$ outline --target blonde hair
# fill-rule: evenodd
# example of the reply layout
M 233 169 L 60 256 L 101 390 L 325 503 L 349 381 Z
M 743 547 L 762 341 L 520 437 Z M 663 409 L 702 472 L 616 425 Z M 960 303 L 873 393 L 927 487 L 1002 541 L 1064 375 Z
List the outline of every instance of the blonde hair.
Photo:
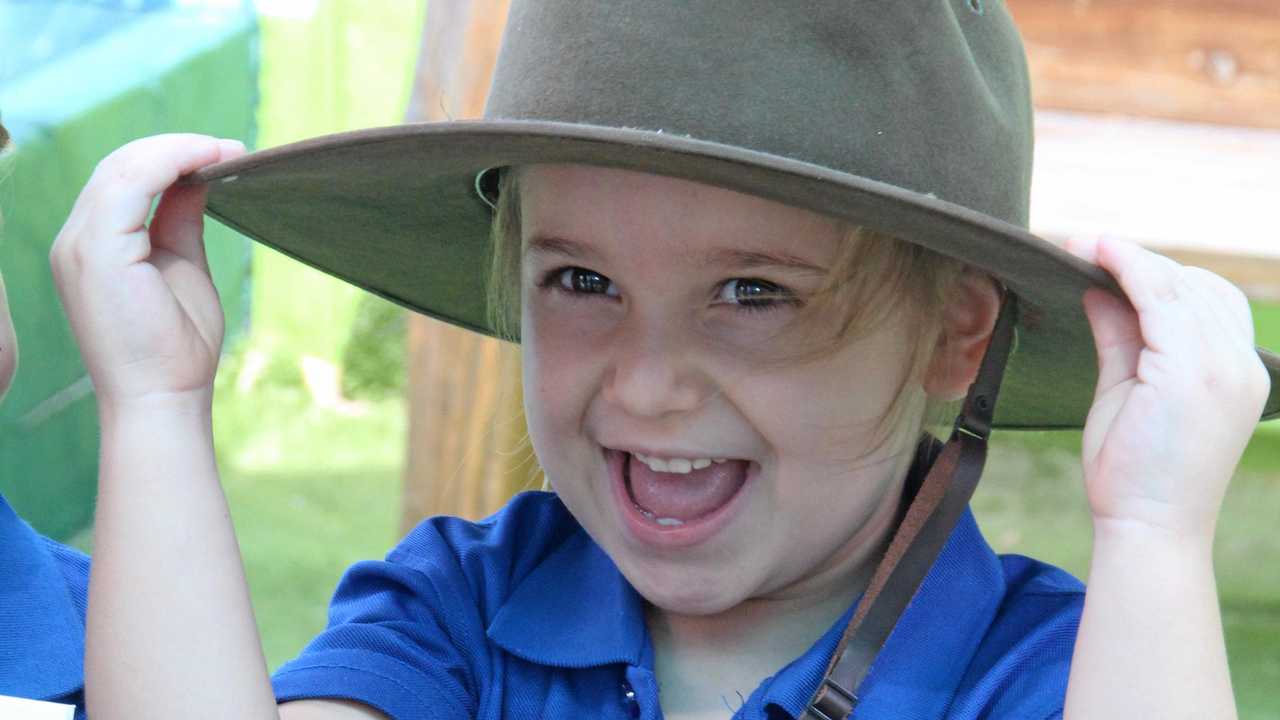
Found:
M 911 450 L 921 430 L 948 426 L 958 408 L 956 402 L 927 397 L 917 381 L 924 373 L 943 332 L 942 315 L 956 281 L 966 267 L 965 263 L 872 229 L 845 223 L 845 241 L 821 287 L 800 311 L 807 316 L 838 319 L 832 331 L 791 346 L 801 348 L 786 358 L 786 362 L 821 357 L 873 332 L 897 313 L 916 330 L 909 356 L 909 368 L 889 407 L 880 419 L 873 451 L 888 443 L 894 446 L 908 438 L 912 444 L 894 451 Z M 489 322 L 499 337 L 518 341 L 520 318 L 520 272 L 522 247 L 518 173 L 504 167 L 499 176 L 497 201 L 491 229 L 491 262 L 488 289 Z M 813 327 L 811 323 L 795 322 L 792 327 Z

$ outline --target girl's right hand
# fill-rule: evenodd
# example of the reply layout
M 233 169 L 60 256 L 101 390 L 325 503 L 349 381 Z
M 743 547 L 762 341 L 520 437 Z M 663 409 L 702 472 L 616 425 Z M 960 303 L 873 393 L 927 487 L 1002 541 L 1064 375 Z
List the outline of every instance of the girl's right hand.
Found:
M 197 397 L 208 402 L 223 338 L 223 316 L 204 253 L 202 216 L 207 191 L 203 185 L 173 185 L 179 177 L 214 163 L 242 155 L 246 148 L 238 141 L 191 134 L 172 134 L 144 138 L 127 144 L 101 161 L 77 200 L 49 255 L 55 282 L 101 404 L 118 405 L 159 397 Z M 163 192 L 150 226 L 146 224 L 149 210 Z

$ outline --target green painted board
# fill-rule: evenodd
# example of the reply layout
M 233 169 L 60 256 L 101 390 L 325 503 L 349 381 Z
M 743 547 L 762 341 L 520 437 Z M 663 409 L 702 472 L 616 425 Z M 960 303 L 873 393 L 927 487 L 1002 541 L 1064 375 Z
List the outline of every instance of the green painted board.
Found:
M 85 44 L 0 85 L 0 112 L 18 147 L 0 181 L 0 270 L 4 274 L 19 341 L 20 365 L 14 384 L 0 408 L 0 491 L 39 530 L 59 539 L 90 525 L 97 469 L 97 422 L 91 387 L 54 290 L 48 264 L 48 251 L 75 199 L 100 158 L 134 138 L 165 132 L 197 132 L 241 139 L 253 146 L 258 85 L 257 22 L 249 9 L 216 12 L 174 8 L 142 13 Z M 211 222 L 206 231 L 209 259 L 227 316 L 228 342 L 248 316 L 249 247 L 244 237 Z

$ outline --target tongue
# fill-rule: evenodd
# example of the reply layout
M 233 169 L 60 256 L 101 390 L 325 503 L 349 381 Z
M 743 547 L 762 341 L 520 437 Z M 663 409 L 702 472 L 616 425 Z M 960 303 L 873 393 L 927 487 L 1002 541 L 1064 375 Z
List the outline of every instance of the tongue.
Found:
M 713 464 L 705 468 L 694 470 L 687 474 L 656 472 L 633 457 L 628 457 L 629 484 L 633 500 L 642 508 L 658 518 L 669 518 L 682 521 L 689 521 L 712 512 L 728 501 L 746 481 L 747 461 L 734 460 Z

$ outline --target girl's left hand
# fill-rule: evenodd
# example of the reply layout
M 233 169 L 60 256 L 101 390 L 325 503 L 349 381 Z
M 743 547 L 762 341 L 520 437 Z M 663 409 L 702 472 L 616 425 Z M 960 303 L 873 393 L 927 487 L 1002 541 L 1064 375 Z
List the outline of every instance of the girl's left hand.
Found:
M 1083 434 L 1083 463 L 1086 487 L 1096 530 L 1142 528 L 1211 540 L 1227 484 L 1261 415 L 1269 390 L 1270 378 L 1256 352 L 1250 309 L 1243 293 L 1228 281 L 1202 268 L 1187 267 L 1129 242 L 1111 238 L 1069 240 L 1065 249 L 1113 274 L 1133 306 L 1098 287 L 1085 292 L 1084 305 L 1098 350 L 1099 380 Z

